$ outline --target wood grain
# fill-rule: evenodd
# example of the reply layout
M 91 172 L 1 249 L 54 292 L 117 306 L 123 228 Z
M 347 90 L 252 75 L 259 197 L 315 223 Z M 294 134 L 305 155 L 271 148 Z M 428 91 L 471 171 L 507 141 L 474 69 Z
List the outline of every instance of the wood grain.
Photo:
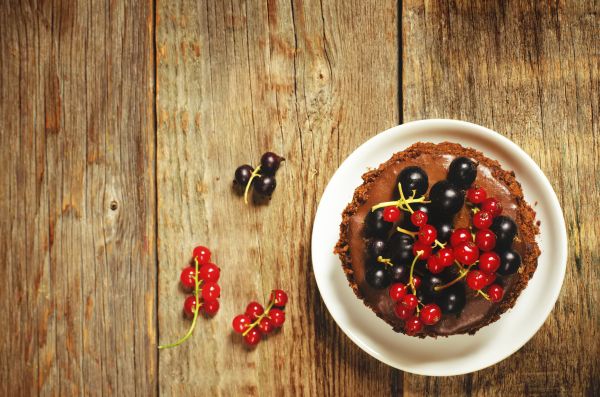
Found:
M 37 2 L 3 1 L 0 7 L 0 186 L 0 293 L 2 330 L 0 334 L 0 396 L 52 395 L 151 395 L 156 391 L 155 308 L 156 286 L 153 93 L 152 12 L 150 4 L 125 5 L 121 2 Z
M 552 314 L 534 338 L 513 356 L 490 368 L 470 375 L 450 378 L 427 378 L 404 374 L 405 395 L 600 395 L 600 350 L 596 335 L 600 322 L 598 286 L 600 275 L 598 249 L 600 222 L 596 215 L 600 210 L 600 156 L 598 116 L 600 112 L 600 22 L 598 1 L 518 2 L 419 1 L 405 0 L 403 4 L 402 36 L 403 48 L 403 112 L 405 120 L 440 117 L 465 119 L 487 126 L 508 136 L 532 156 L 549 178 L 561 202 L 568 230 L 570 251 L 566 277 L 560 298 Z
M 396 4 L 383 2 L 301 1 L 268 1 L 264 2 L 210 1 L 159 2 L 157 11 L 158 219 L 159 296 L 160 342 L 172 341 L 185 332 L 188 322 L 180 316 L 184 295 L 178 288 L 178 273 L 190 258 L 193 245 L 202 243 L 212 247 L 216 263 L 222 268 L 221 311 L 214 319 L 201 321 L 194 337 L 176 350 L 160 352 L 160 392 L 166 395 L 193 394 L 199 390 L 215 395 L 343 395 L 390 394 L 391 388 L 401 387 L 401 375 L 363 353 L 337 328 L 321 301 L 312 275 L 309 242 L 315 209 L 325 185 L 340 161 L 365 139 L 398 122 L 397 35 Z M 231 332 L 231 321 L 253 299 L 263 302 L 271 289 L 279 287 L 289 291 L 288 320 L 281 332 L 248 353 L 240 338 Z M 230 190 L 235 167 L 245 163 L 256 164 L 266 150 L 272 150 L 288 158 L 278 174 L 278 186 L 269 205 L 247 205 Z

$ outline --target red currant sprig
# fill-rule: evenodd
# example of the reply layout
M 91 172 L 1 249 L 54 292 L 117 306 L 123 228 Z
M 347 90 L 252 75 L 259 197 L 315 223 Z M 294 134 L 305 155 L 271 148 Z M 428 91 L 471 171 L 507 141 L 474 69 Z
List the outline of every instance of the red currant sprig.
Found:
M 245 313 L 237 316 L 233 319 L 232 324 L 233 330 L 237 333 L 241 333 L 247 346 L 253 346 L 259 343 L 262 338 L 272 332 L 273 330 L 281 327 L 285 321 L 285 314 L 284 309 L 289 297 L 283 290 L 278 289 L 272 291 L 270 296 L 268 305 L 265 309 L 257 302 L 250 302 L 247 307 Z
M 209 262 L 211 257 L 211 253 L 209 249 L 202 246 L 197 246 L 193 252 L 193 258 L 194 266 L 190 266 L 184 269 L 180 276 L 180 280 L 184 289 L 189 290 L 193 289 L 194 294 L 187 297 L 184 303 L 184 312 L 186 316 L 192 318 L 192 322 L 186 334 L 176 342 L 170 344 L 157 346 L 159 349 L 163 349 L 175 347 L 186 341 L 192 334 L 196 325 L 199 312 L 202 309 L 206 315 L 213 316 L 218 312 L 220 306 L 218 299 L 220 295 L 220 288 L 217 282 L 220 275 L 220 269 L 215 265 Z

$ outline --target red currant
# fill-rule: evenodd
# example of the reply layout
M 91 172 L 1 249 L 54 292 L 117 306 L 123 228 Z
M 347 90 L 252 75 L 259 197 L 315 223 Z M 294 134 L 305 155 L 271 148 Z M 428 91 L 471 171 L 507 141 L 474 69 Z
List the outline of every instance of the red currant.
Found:
M 481 209 L 490 213 L 490 215 L 494 218 L 501 214 L 502 210 L 502 206 L 501 204 L 497 199 L 493 198 L 487 198 L 487 199 L 483 201 L 481 205 Z
M 219 280 L 220 274 L 220 270 L 215 264 L 211 263 L 207 263 L 207 264 L 201 266 L 199 270 L 199 277 L 206 282 L 216 282 Z
M 504 292 L 503 288 L 499 285 L 497 284 L 493 284 L 488 287 L 488 288 L 487 292 L 489 297 L 492 302 L 498 302 L 502 299 Z
M 484 272 L 485 280 L 485 285 L 487 286 L 492 284 L 496 279 L 496 273 L 488 274 Z
M 403 320 L 407 319 L 414 313 L 414 309 L 410 309 L 403 305 L 402 302 L 398 302 L 395 307 L 395 313 L 397 317 Z
M 280 307 L 284 307 L 287 303 L 288 301 L 288 297 L 286 293 L 282 290 L 278 289 L 277 290 L 273 290 L 270 297 L 270 300 L 274 302 L 274 306 Z
M 415 275 L 414 277 L 413 275 L 413 285 L 415 289 L 418 289 L 421 285 L 422 282 L 420 277 Z
M 455 247 L 454 250 L 455 258 L 461 263 L 465 265 L 471 265 L 476 262 L 479 257 L 479 250 L 474 243 L 469 241 L 470 242 L 464 242 Z
M 394 301 L 398 301 L 399 300 L 404 296 L 406 295 L 407 289 L 406 285 L 401 283 L 395 283 L 390 286 L 389 290 L 389 294 L 390 298 Z
M 253 328 L 244 336 L 244 340 L 248 346 L 253 346 L 259 343 L 261 339 L 261 334 L 258 329 L 254 328 Z
M 465 228 L 460 228 L 453 231 L 450 238 L 450 243 L 452 247 L 455 247 L 462 243 L 467 242 L 472 240 L 472 238 L 471 234 L 469 230 Z
M 211 258 L 211 252 L 207 247 L 201 246 L 197 246 L 193 251 L 193 258 L 197 259 L 199 264 L 199 265 L 203 265 L 209 263 Z
M 440 263 L 437 257 L 438 256 L 430 256 L 427 261 L 426 267 L 432 274 L 436 274 L 440 273 L 444 270 L 444 266 Z
M 214 316 L 218 311 L 220 307 L 219 301 L 218 300 L 214 300 L 212 301 L 208 301 L 203 304 L 202 308 L 205 314 L 209 315 L 210 316 Z
M 429 245 L 433 244 L 435 240 L 437 237 L 437 232 L 436 228 L 431 225 L 426 224 L 421 227 L 419 231 L 418 236 L 419 241 Z
M 483 202 L 487 197 L 487 192 L 482 188 L 469 188 L 466 193 L 466 197 L 468 201 L 474 204 L 479 204 Z
M 442 314 L 440 307 L 438 305 L 431 303 L 432 304 L 427 304 L 421 309 L 420 314 L 420 318 L 423 324 L 428 325 L 433 325 L 437 323 L 440 319 Z
M 496 244 L 496 236 L 493 232 L 488 229 L 483 229 L 476 232 L 475 238 L 475 243 L 479 249 L 486 252 L 491 250 L 495 248 Z
M 398 221 L 400 219 L 401 213 L 400 209 L 395 206 L 389 206 L 384 208 L 383 214 L 383 218 L 385 221 L 393 223 Z
M 500 258 L 498 254 L 494 252 L 485 252 L 480 255 L 479 261 L 479 266 L 478 264 L 480 270 L 487 274 L 491 274 L 495 273 L 498 269 L 501 263 Z
M 487 279 L 484 273 L 478 270 L 474 270 L 469 272 L 466 278 L 466 282 L 469 287 L 470 288 L 474 290 L 479 290 L 486 286 Z
M 181 272 L 180 279 L 181 283 L 184 288 L 185 289 L 189 291 L 195 289 L 195 276 L 196 272 L 194 267 L 187 267 Z
M 212 301 L 218 299 L 220 295 L 220 288 L 218 284 L 213 282 L 208 282 L 202 286 L 202 297 L 205 302 L 210 301 Z
M 264 307 L 257 302 L 253 301 L 248 304 L 246 309 L 245 314 L 253 320 L 257 319 L 260 316 L 264 313 Z
M 427 260 L 431 254 L 432 249 L 431 245 L 421 242 L 423 241 L 417 240 L 413 245 L 413 255 L 415 255 L 420 254 L 419 259 L 423 260 Z
M 437 261 L 441 266 L 446 267 L 450 266 L 454 263 L 455 257 L 452 248 L 443 248 L 438 251 L 437 254 Z
M 233 319 L 232 326 L 235 332 L 239 333 L 243 333 L 246 329 L 252 322 L 252 320 L 248 316 L 244 314 L 240 314 Z
M 267 317 L 263 317 L 257 326 L 261 333 L 265 334 L 269 334 L 274 328 L 274 327 L 271 320 Z
M 410 335 L 414 335 L 421 331 L 423 326 L 423 324 L 420 319 L 416 316 L 412 316 L 412 317 L 408 319 L 405 323 L 405 330 L 406 334 Z
M 278 328 L 282 326 L 285 321 L 285 312 L 279 309 L 270 309 L 269 315 L 268 315 L 273 325 L 273 326 Z
M 478 229 L 487 229 L 492 225 L 493 219 L 491 215 L 488 211 L 482 210 L 473 215 L 473 217 L 472 221 L 474 226 Z
M 193 317 L 197 307 L 197 302 L 195 296 L 189 296 L 185 299 L 184 304 L 184 311 L 185 315 L 191 318 Z
M 413 310 L 417 307 L 418 303 L 418 299 L 415 295 L 411 294 L 407 294 L 402 298 L 401 303 L 407 308 L 411 310 Z
M 417 227 L 420 227 L 426 224 L 428 220 L 428 216 L 425 212 L 418 210 L 413 213 L 412 213 L 410 218 L 413 225 Z

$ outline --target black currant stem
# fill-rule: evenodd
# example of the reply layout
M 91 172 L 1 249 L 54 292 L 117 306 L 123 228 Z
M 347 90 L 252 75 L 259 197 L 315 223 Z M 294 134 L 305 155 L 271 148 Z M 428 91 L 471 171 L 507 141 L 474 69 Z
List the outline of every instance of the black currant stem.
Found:
M 484 292 L 480 289 L 481 290 L 477 290 L 477 293 L 483 296 L 486 300 L 490 301 L 489 295 Z
M 413 295 L 416 295 L 416 289 L 414 285 L 414 282 L 413 273 L 415 265 L 418 259 L 423 253 L 423 251 L 417 251 L 417 254 L 413 260 L 412 264 L 411 265 L 409 276 L 409 284 L 411 288 Z
M 250 178 L 246 186 L 244 193 L 244 200 L 245 204 L 248 204 L 248 200 L 247 198 L 250 187 L 254 178 L 258 176 L 262 176 L 259 173 L 261 166 L 259 165 L 256 169 L 252 171 Z
M 269 303 L 267 307 L 261 315 L 251 324 L 248 327 L 242 334 L 242 336 L 246 336 L 250 331 L 252 329 L 257 325 L 258 325 L 263 318 L 267 316 L 274 305 L 274 299 L 269 302 Z
M 202 305 L 199 301 L 199 295 L 201 290 L 200 285 L 202 284 L 202 280 L 199 280 L 198 277 L 199 264 L 197 258 L 194 258 L 195 266 L 195 285 L 194 294 L 196 302 L 196 305 L 192 322 L 186 334 L 181 338 L 177 341 L 173 343 L 165 345 L 158 345 L 158 350 L 163 349 L 172 348 L 178 346 L 187 340 L 192 334 L 194 330 L 196 325 L 199 312 Z
M 387 258 L 383 258 L 382 256 L 378 256 L 376 260 L 377 260 L 377 262 L 385 264 L 389 266 L 394 266 L 394 265 L 391 261 L 391 259 Z
M 397 231 L 402 233 L 405 234 L 409 235 L 414 238 L 417 234 L 417 232 L 412 232 L 406 229 L 400 228 L 402 227 L 396 227 Z

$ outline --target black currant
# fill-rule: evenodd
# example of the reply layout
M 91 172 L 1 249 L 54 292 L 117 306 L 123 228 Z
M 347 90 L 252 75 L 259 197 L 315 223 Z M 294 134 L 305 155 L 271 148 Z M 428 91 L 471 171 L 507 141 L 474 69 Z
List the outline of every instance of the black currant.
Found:
M 413 238 L 408 235 L 400 233 L 395 233 L 389 240 L 386 244 L 386 249 L 385 256 L 391 259 L 394 264 L 406 264 L 411 262 L 414 256 L 412 251 L 413 243 Z
M 457 186 L 462 189 L 465 189 L 471 186 L 476 177 L 477 173 L 477 164 L 471 160 L 465 157 L 457 157 L 450 163 L 447 179 L 454 183 Z
M 249 181 L 254 170 L 255 169 L 251 166 L 246 164 L 237 168 L 235 172 L 235 176 L 234 183 L 235 183 L 242 187 L 245 187 Z
M 451 286 L 441 291 L 441 292 L 435 300 L 438 305 L 444 314 L 457 314 L 461 312 L 464 307 L 466 303 L 466 299 L 465 288 L 463 283 L 459 283 Z
M 497 271 L 497 273 L 504 276 L 508 275 L 513 274 L 517 271 L 520 266 L 522 261 L 520 254 L 513 250 L 507 250 L 499 253 L 500 261 L 500 266 Z
M 512 244 L 514 238 L 517 233 L 518 228 L 514 220 L 506 216 L 502 215 L 495 218 L 491 226 L 490 225 L 490 229 L 496 236 L 496 247 L 505 248 L 509 248 Z
M 286 161 L 284 158 L 272 152 L 267 152 L 262 155 L 261 160 L 261 172 L 267 174 L 274 175 L 278 169 L 282 161 Z
M 401 184 L 403 193 L 406 198 L 411 197 L 413 193 L 412 191 L 415 190 L 416 192 L 416 198 L 425 194 L 429 185 L 428 182 L 428 176 L 422 168 L 415 166 L 410 166 L 403 169 L 400 173 L 398 177 L 397 182 Z
M 408 265 L 404 264 L 396 264 L 389 269 L 391 277 L 394 282 L 400 282 L 404 281 L 407 277 L 409 273 L 409 269 Z
M 392 223 L 386 222 L 383 218 L 383 214 L 384 208 L 380 208 L 374 211 L 370 211 L 365 218 L 366 230 L 367 234 L 371 236 L 378 237 L 385 237 L 393 225 Z
M 274 176 L 267 175 L 263 175 L 256 178 L 253 182 L 254 190 L 258 193 L 264 196 L 271 196 L 276 187 L 276 180 Z
M 365 278 L 368 284 L 373 288 L 377 289 L 381 289 L 385 288 L 389 286 L 391 282 L 391 277 L 386 265 L 380 264 L 382 265 L 375 265 L 369 268 L 369 269 L 366 273 Z
M 367 245 L 369 254 L 370 254 L 372 258 L 376 258 L 379 256 L 383 255 L 384 251 L 385 251 L 386 245 L 385 241 L 381 239 L 374 238 L 369 241 Z
M 453 223 L 450 221 L 442 221 L 435 224 L 433 225 L 436 227 L 437 233 L 437 240 L 441 242 L 441 243 L 445 243 L 449 241 L 451 233 L 452 233 L 453 229 Z
M 446 180 L 441 180 L 432 186 L 429 196 L 434 209 L 441 213 L 452 214 L 456 214 L 462 207 L 464 203 L 464 192 L 462 191 L 452 183 Z

